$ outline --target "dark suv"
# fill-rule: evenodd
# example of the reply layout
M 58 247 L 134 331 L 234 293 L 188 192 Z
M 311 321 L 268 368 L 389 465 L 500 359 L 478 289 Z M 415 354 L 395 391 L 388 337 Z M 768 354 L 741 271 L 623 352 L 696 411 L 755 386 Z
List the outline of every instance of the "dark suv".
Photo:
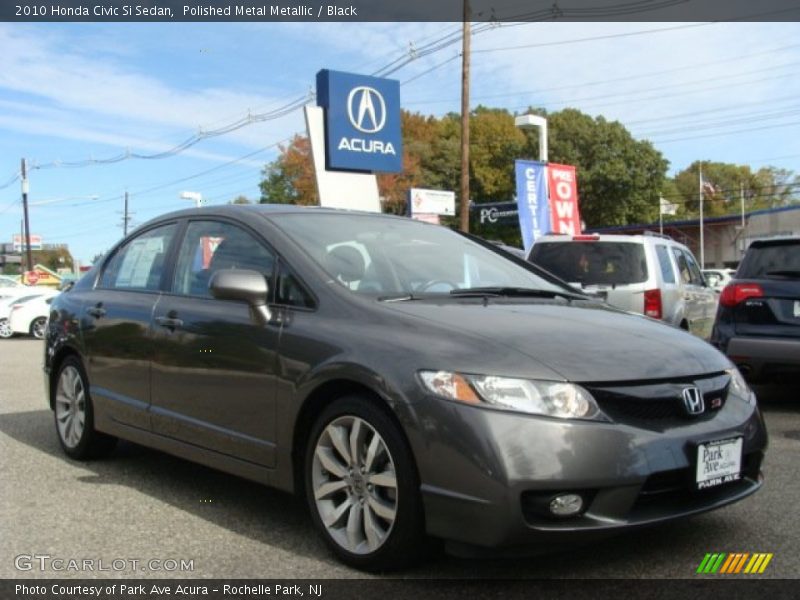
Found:
M 725 287 L 721 294 L 711 342 L 728 355 L 746 377 L 753 381 L 788 375 L 800 376 L 800 237 L 753 241 L 741 263 L 733 281 Z

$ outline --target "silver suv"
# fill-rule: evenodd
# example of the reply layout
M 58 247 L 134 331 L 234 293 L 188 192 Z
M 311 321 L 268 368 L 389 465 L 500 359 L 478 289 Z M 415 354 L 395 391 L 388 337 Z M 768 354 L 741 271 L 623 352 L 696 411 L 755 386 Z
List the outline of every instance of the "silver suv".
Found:
M 603 299 L 611 305 L 623 310 L 640 313 L 685 329 L 706 340 L 710 335 L 717 304 L 717 296 L 706 283 L 694 257 L 688 248 L 666 236 L 649 233 L 642 235 L 547 235 L 537 239 L 528 256 L 528 260 L 544 268 L 569 283 Z

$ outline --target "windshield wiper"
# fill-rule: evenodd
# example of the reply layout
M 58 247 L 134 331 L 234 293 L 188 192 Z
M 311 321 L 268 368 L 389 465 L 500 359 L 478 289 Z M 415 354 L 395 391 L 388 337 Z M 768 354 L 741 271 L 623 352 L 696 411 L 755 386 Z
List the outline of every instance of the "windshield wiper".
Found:
M 771 276 L 775 276 L 795 278 L 800 278 L 800 270 L 777 270 L 773 271 L 766 272 L 766 275 Z
M 483 296 L 527 297 L 549 298 L 562 297 L 571 300 L 585 300 L 588 296 L 570 293 L 565 291 L 515 287 L 473 287 L 471 288 L 456 289 L 449 291 L 450 295 L 458 297 Z

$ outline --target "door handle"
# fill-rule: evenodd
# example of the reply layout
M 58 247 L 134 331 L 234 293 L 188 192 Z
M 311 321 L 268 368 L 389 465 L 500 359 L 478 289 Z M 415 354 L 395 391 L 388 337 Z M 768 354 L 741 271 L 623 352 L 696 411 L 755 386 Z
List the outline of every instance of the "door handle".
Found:
M 155 320 L 157 324 L 168 329 L 173 330 L 183 326 L 183 321 L 180 319 L 164 316 L 158 317 Z
M 106 315 L 106 310 L 99 305 L 87 308 L 86 313 L 98 319 Z

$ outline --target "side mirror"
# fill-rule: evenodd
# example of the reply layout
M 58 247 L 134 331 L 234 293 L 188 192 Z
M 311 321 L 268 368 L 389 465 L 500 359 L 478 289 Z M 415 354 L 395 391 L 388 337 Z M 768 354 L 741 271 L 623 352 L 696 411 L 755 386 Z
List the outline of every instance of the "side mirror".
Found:
M 209 288 L 213 297 L 220 300 L 235 300 L 247 302 L 265 324 L 270 321 L 271 315 L 267 305 L 268 289 L 267 281 L 263 274 L 253 270 L 223 269 L 215 272 L 209 282 Z

